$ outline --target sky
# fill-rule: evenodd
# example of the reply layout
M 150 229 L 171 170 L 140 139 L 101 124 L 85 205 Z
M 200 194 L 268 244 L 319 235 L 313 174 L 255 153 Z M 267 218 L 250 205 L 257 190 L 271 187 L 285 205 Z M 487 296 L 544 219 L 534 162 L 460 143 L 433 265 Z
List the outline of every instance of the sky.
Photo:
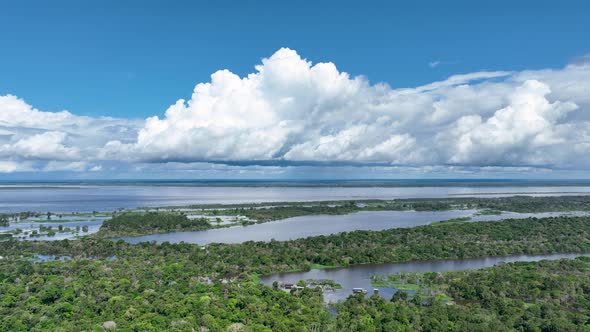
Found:
M 472 1 L 216 1 L 23 1 L 0 2 L 0 31 L 4 31 L 0 49 L 0 179 L 153 178 L 217 179 L 288 178 L 590 178 L 590 45 L 587 41 L 589 3 L 585 1 L 497 1 L 484 4 Z

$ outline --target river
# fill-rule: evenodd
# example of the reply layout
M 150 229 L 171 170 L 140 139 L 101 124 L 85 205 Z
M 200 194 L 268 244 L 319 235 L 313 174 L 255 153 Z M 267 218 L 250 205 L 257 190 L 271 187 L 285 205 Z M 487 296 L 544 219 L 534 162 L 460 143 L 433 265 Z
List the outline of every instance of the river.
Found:
M 248 241 L 269 241 L 273 239 L 280 241 L 359 230 L 371 230 L 375 231 L 394 228 L 402 228 L 413 227 L 430 224 L 434 222 L 463 217 L 472 217 L 471 221 L 492 221 L 511 218 L 546 217 L 565 215 L 584 215 L 588 213 L 582 212 L 528 213 L 517 213 L 507 212 L 500 215 L 475 215 L 477 210 L 451 210 L 449 211 L 365 211 L 344 215 L 314 215 L 289 218 L 277 221 L 247 226 L 239 226 L 191 232 L 177 232 L 162 234 L 155 234 L 136 237 L 122 237 L 121 239 L 131 243 L 146 242 L 154 241 L 176 243 L 183 242 L 204 245 L 211 243 L 240 243 Z
M 415 198 L 436 198 L 461 196 L 482 197 L 493 197 L 519 195 L 590 195 L 590 186 L 586 185 L 551 186 L 543 185 L 524 186 L 520 185 L 508 185 L 496 186 L 472 184 L 468 185 L 446 186 L 387 187 L 371 186 L 362 187 L 320 186 L 303 187 L 281 186 L 236 186 L 226 187 L 222 186 L 136 185 L 48 185 L 28 184 L 26 185 L 0 185 L 0 213 L 29 211 L 46 212 L 82 212 L 101 211 L 110 212 L 115 210 L 141 207 L 176 206 L 195 204 L 222 203 L 227 204 L 238 203 L 297 201 L 344 200 Z
M 372 294 L 371 276 L 393 274 L 401 272 L 437 272 L 476 269 L 493 266 L 501 262 L 536 261 L 547 259 L 552 260 L 566 258 L 574 258 L 580 256 L 590 256 L 590 254 L 555 254 L 551 255 L 541 255 L 537 256 L 519 255 L 499 257 L 492 257 L 472 259 L 452 260 L 423 261 L 391 264 L 376 264 L 356 265 L 344 268 L 322 269 L 315 269 L 305 272 L 282 273 L 261 277 L 261 282 L 269 286 L 275 281 L 286 283 L 296 283 L 301 280 L 316 279 L 328 279 L 333 280 L 340 284 L 343 288 L 324 292 L 324 298 L 327 303 L 343 300 L 352 294 L 352 288 L 363 288 L 368 290 L 368 295 Z M 388 300 L 397 291 L 393 288 L 379 288 L 379 294 Z

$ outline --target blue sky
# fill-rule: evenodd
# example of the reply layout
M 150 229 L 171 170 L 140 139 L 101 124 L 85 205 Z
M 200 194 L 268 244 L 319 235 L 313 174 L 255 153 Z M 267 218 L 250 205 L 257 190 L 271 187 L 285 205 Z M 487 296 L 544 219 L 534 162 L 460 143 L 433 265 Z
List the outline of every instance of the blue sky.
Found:
M 415 175 L 460 177 L 464 174 L 496 176 L 523 174 L 531 169 L 578 175 L 588 168 L 586 161 L 570 162 L 572 157 L 586 150 L 587 101 L 581 92 L 563 87 L 586 85 L 590 4 L 585 1 L 495 1 L 484 4 L 472 1 L 366 1 L 216 1 L 4 1 L 0 11 L 0 31 L 4 31 L 0 57 L 0 96 L 12 95 L 27 106 L 6 99 L 4 113 L 26 114 L 27 107 L 53 114 L 67 109 L 74 117 L 65 126 L 55 115 L 47 126 L 19 121 L 0 128 L 0 169 L 27 177 L 133 175 L 133 169 L 152 169 L 156 176 L 208 176 L 204 168 L 227 167 L 230 176 L 266 177 L 274 166 L 317 167 L 313 172 L 332 177 L 349 172 L 345 167 L 359 167 L 361 176 L 373 176 L 368 167 L 398 167 L 380 172 L 376 177 Z M 253 67 L 277 54 L 297 59 L 281 68 L 264 64 L 270 70 L 290 70 L 305 62 L 334 64 L 338 70 L 325 75 L 347 73 L 349 81 L 340 93 L 356 89 L 351 99 L 326 101 L 325 86 L 284 85 L 280 100 L 292 99 L 303 113 L 294 122 L 291 109 L 273 105 L 279 95 L 267 97 L 275 78 L 253 79 L 267 84 L 258 90 L 221 83 L 245 94 L 267 93 L 261 100 L 244 99 L 237 104 L 249 107 L 237 113 L 214 112 L 195 101 L 211 92 L 190 96 L 198 83 L 212 82 L 211 74 L 223 68 L 240 77 L 260 72 Z M 408 113 L 427 113 L 426 103 L 396 114 L 396 110 L 407 106 L 399 96 L 405 87 L 422 99 L 432 88 L 420 89 L 434 82 L 447 82 L 436 93 L 429 97 L 432 119 L 408 119 Z M 496 125 L 496 118 L 505 119 L 518 120 L 537 124 L 526 137 L 499 134 L 515 129 Z M 485 89 L 490 105 L 471 105 L 475 101 L 458 98 L 462 84 L 473 88 L 472 95 Z M 434 143 L 427 139 L 440 131 L 454 131 L 465 126 L 476 129 L 459 137 L 438 137 Z M 164 112 L 179 99 L 194 100 L 197 106 L 183 105 L 183 116 Z M 475 110 L 450 119 L 446 114 L 456 112 L 457 102 Z M 499 150 L 484 143 L 486 135 L 495 137 L 505 147 Z M 519 100 L 529 98 L 540 108 L 520 110 Z M 329 117 L 333 119 L 318 126 L 299 120 Z M 265 124 L 255 128 L 238 120 L 251 113 L 251 120 Z M 228 122 L 222 131 L 205 114 L 218 114 L 215 121 Z M 35 142 L 55 143 L 49 151 L 40 151 Z M 104 128 L 97 136 L 86 135 L 88 128 Z M 562 154 L 563 145 L 577 144 L 570 154 Z M 231 103 L 237 99 L 227 94 L 218 104 Z M 165 168 L 170 163 L 181 162 L 183 170 Z M 565 137 L 575 124 L 580 136 Z M 159 116 L 159 123 L 144 123 L 145 118 Z M 232 142 L 218 138 L 238 132 Z M 472 75 L 450 82 L 449 77 L 463 74 Z M 113 117 L 113 121 L 96 123 L 101 116 Z M 423 126 L 410 127 L 411 121 L 425 121 Z M 299 77 L 276 76 L 294 83 Z M 193 138 L 185 140 L 173 137 L 174 133 Z M 189 121 L 196 123 L 191 127 L 177 125 Z M 270 130 L 282 122 L 281 132 Z M 234 142 L 245 142 L 238 152 Z M 344 105 L 356 105 L 355 111 L 346 109 Z M 326 150 L 327 143 L 341 148 Z M 538 147 L 535 151 L 526 150 L 526 145 Z M 281 52 L 281 47 L 297 53 Z M 328 76 L 317 74 L 316 81 Z M 232 78 L 220 75 L 221 81 Z M 525 82 L 532 79 L 540 85 Z
M 353 75 L 366 75 L 371 82 L 387 82 L 393 87 L 412 87 L 444 79 L 453 74 L 487 70 L 516 70 L 561 67 L 576 57 L 590 53 L 587 34 L 590 29 L 590 4 L 585 1 L 569 1 L 556 5 L 554 1 L 496 1 L 485 4 L 472 1 L 289 1 L 95 1 L 25 1 L 5 1 L 2 5 L 0 28 L 4 33 L 0 66 L 0 92 L 17 95 L 40 109 L 55 111 L 66 109 L 78 114 L 142 117 L 160 114 L 179 97 L 188 97 L 195 84 L 208 81 L 213 71 L 226 68 L 240 75 L 250 73 L 255 63 L 282 47 L 291 47 L 315 62 L 331 61 Z M 438 67 L 432 69 L 428 63 L 442 61 Z

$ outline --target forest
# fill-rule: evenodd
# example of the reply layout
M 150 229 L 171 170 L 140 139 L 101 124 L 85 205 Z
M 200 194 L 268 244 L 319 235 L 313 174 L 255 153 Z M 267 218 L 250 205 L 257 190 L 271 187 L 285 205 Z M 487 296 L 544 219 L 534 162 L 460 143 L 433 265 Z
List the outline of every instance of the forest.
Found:
M 102 330 L 115 324 L 118 330 L 141 331 L 228 331 L 342 331 L 441 330 L 508 330 L 553 331 L 555 326 L 566 326 L 565 330 L 577 330 L 587 322 L 587 312 L 579 308 L 587 307 L 587 276 L 583 265 L 565 266 L 553 275 L 547 267 L 545 272 L 523 268 L 520 278 L 513 271 L 503 270 L 492 279 L 489 271 L 471 275 L 451 274 L 439 284 L 456 304 L 450 305 L 433 301 L 418 302 L 411 296 L 397 296 L 394 300 L 371 297 L 365 299 L 353 296 L 333 309 L 324 307 L 321 291 L 312 289 L 294 290 L 293 294 L 259 284 L 256 276 L 280 272 L 309 269 L 317 264 L 340 266 L 355 264 L 495 256 L 515 254 L 580 253 L 590 252 L 590 217 L 555 217 L 472 223 L 444 223 L 413 228 L 378 231 L 359 231 L 287 241 L 249 242 L 238 244 L 211 244 L 204 247 L 192 244 L 148 243 L 133 244 L 94 237 L 56 241 L 21 241 L 9 240 L 0 242 L 0 330 L 13 331 L 74 330 Z M 67 256 L 72 259 L 63 261 L 36 262 L 36 254 Z M 573 284 L 558 278 L 568 275 L 570 268 Z M 498 284 L 498 279 L 509 283 Z
M 98 233 L 93 236 L 103 237 L 134 236 L 148 234 L 163 233 L 179 231 L 195 231 L 210 228 L 210 225 L 205 218 L 188 219 L 185 215 L 181 214 L 159 212 L 135 213 L 128 212 L 126 213 L 119 213 L 112 218 L 104 221 Z
M 210 278 L 208 271 L 225 259 L 231 260 L 245 253 L 239 251 L 252 245 L 225 246 L 227 250 L 212 256 L 195 254 L 206 251 L 194 245 L 145 244 L 135 245 L 99 239 L 85 239 L 76 241 L 30 242 L 5 241 L 1 243 L 1 254 L 5 255 L 0 266 L 0 330 L 12 331 L 79 330 L 102 331 L 104 326 L 131 331 L 341 331 L 579 331 L 589 320 L 590 283 L 589 260 L 584 259 L 505 264 L 483 270 L 424 274 L 420 279 L 427 287 L 444 290 L 455 304 L 447 305 L 437 300 L 403 293 L 390 299 L 353 295 L 333 308 L 325 308 L 321 290 L 308 288 L 288 292 L 261 285 L 254 271 L 266 270 L 265 259 L 250 262 L 249 272 L 236 278 Z M 38 263 L 20 256 L 40 251 L 69 253 L 74 259 Z M 480 230 L 482 236 L 496 237 L 510 230 Z M 441 236 L 440 230 L 456 225 L 432 227 L 436 232 L 426 236 L 432 239 Z M 518 236 L 504 241 L 527 242 Z M 474 233 L 463 230 L 453 235 L 469 235 Z M 293 241 L 274 245 L 291 246 Z M 293 257 L 281 257 L 286 262 Z
M 380 231 L 357 231 L 285 241 L 256 242 L 250 241 L 239 244 L 223 244 L 215 243 L 204 246 L 182 243 L 177 244 L 148 242 L 133 245 L 121 240 L 117 241 L 88 237 L 77 240 L 45 241 L 0 241 L 0 255 L 7 256 L 14 252 L 25 254 L 67 255 L 82 258 L 87 257 L 105 258 L 115 255 L 120 258 L 152 260 L 162 256 L 173 257 L 180 262 L 184 262 L 200 274 L 213 278 L 236 278 L 253 273 L 264 274 L 310 269 L 312 265 L 345 266 L 353 264 L 405 262 L 423 260 L 472 258 L 521 254 L 579 253 L 590 252 L 590 217 L 564 217 L 514 219 L 492 222 L 462 223 L 443 223 L 412 228 L 391 229 Z
M 334 324 L 335 330 L 360 331 L 570 331 L 587 331 L 590 326 L 590 258 L 580 257 L 572 260 L 567 259 L 552 261 L 510 263 L 483 269 L 440 273 L 425 273 L 412 276 L 424 282 L 426 288 L 443 289 L 453 300 L 453 305 L 446 305 L 435 298 L 426 299 L 422 296 L 399 291 L 391 300 L 376 296 L 366 297 L 354 295 L 337 305 L 337 313 Z

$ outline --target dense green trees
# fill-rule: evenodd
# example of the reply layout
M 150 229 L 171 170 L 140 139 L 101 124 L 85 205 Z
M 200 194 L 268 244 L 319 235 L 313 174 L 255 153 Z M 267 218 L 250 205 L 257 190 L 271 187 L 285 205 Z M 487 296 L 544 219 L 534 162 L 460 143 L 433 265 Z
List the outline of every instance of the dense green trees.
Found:
M 210 225 L 205 218 L 189 219 L 184 214 L 166 213 L 161 213 L 150 212 L 146 213 L 125 213 L 119 214 L 111 219 L 104 221 L 99 231 L 95 236 L 104 237 L 131 236 L 148 234 L 172 232 L 177 231 L 192 231 L 210 228 Z
M 50 241 L 0 241 L 0 331 L 101 330 L 103 323 L 113 321 L 121 331 L 190 331 L 205 328 L 211 331 L 245 328 L 251 331 L 376 331 L 414 330 L 499 331 L 511 330 L 538 331 L 580 330 L 588 321 L 590 278 L 587 260 L 515 264 L 508 264 L 475 272 L 454 272 L 435 278 L 423 278 L 435 284 L 457 303 L 447 306 L 426 296 L 421 298 L 397 296 L 394 302 L 378 297 L 353 296 L 337 307 L 337 315 L 333 318 L 323 305 L 321 291 L 312 289 L 297 290 L 292 294 L 260 285 L 254 275 L 309 268 L 313 264 L 335 265 L 492 256 L 525 253 L 590 252 L 590 217 L 560 217 L 475 223 L 445 223 L 408 229 L 394 229 L 376 232 L 360 231 L 288 241 L 250 242 L 239 244 L 213 244 L 203 247 L 191 244 L 147 243 L 136 244 L 89 237 L 76 240 Z M 68 255 L 73 260 L 35 263 L 27 259 L 35 254 Z
M 352 264 L 404 262 L 417 260 L 470 258 L 516 254 L 533 254 L 590 252 L 590 217 L 555 217 L 539 219 L 534 218 L 472 223 L 443 223 L 433 226 L 377 231 L 358 231 L 286 241 L 255 242 L 251 241 L 239 244 L 211 244 L 204 247 L 189 244 L 151 243 L 129 244 L 122 241 L 115 242 L 106 240 L 87 238 L 75 241 L 31 242 L 0 242 L 0 255 L 14 251 L 26 251 L 54 255 L 106 257 L 114 255 L 121 257 L 142 257 L 146 259 L 163 255 L 175 257 L 180 260 L 188 259 L 195 263 L 199 272 L 214 277 L 233 277 L 251 273 L 265 274 L 279 272 L 308 269 L 314 264 L 333 266 L 344 266 Z
M 247 331 L 532 331 L 583 331 L 590 321 L 590 259 L 568 260 L 505 264 L 480 270 L 447 272 L 427 275 L 418 279 L 448 293 L 456 304 L 445 305 L 434 297 L 421 297 L 405 293 L 390 300 L 375 296 L 353 295 L 336 306 L 335 317 L 323 306 L 321 290 L 309 289 L 287 292 L 262 285 L 251 275 L 235 280 L 213 282 L 201 275 L 189 260 L 179 261 L 175 256 L 157 255 L 145 261 L 141 256 L 104 260 L 78 259 L 72 261 L 36 263 L 17 257 L 7 257 L 0 266 L 0 331 L 89 330 L 100 331 L 103 322 L 114 321 L 119 330 L 138 331 L 190 331 L 195 330 L 226 331 L 230 328 Z
M 347 214 L 360 211 L 360 208 L 353 202 L 340 202 L 336 204 L 322 203 L 308 205 L 303 202 L 301 202 L 296 205 L 276 206 L 264 208 L 241 208 L 233 211 L 233 212 L 259 222 L 265 222 L 299 216 L 308 215 L 332 215 Z
M 0 331 L 45 331 L 49 330 L 72 331 L 101 331 L 102 323 L 113 320 L 120 331 L 191 331 L 201 329 L 205 331 L 225 331 L 231 326 L 238 327 L 244 325 L 256 331 L 321 331 L 327 326 L 329 315 L 324 309 L 321 291 L 309 289 L 292 294 L 260 285 L 254 277 L 231 283 L 208 283 L 206 279 L 200 279 L 186 264 L 168 259 L 157 258 L 152 261 L 132 260 L 79 260 L 67 262 L 52 262 L 33 264 L 23 259 L 5 260 L 0 267 Z
M 436 211 L 458 209 L 476 209 L 485 210 L 489 213 L 497 214 L 501 211 L 522 212 L 531 212 L 588 211 L 590 207 L 590 196 L 551 196 L 545 197 L 513 196 L 511 197 L 485 198 L 475 198 L 475 197 L 406 199 L 384 200 L 332 201 L 260 203 L 227 205 L 216 204 L 212 205 L 193 205 L 189 208 L 198 209 L 221 209 L 219 213 L 230 215 L 242 215 L 258 222 L 264 222 L 282 219 L 296 216 L 325 214 L 329 215 L 346 214 L 362 211 L 401 211 L 405 210 L 428 211 Z
M 447 291 L 456 303 L 452 305 L 444 305 L 439 301 L 416 301 L 416 296 L 395 296 L 391 301 L 375 296 L 366 299 L 361 296 L 352 296 L 346 301 L 339 304 L 335 324 L 339 330 L 356 331 L 403 331 L 407 330 L 432 331 L 587 331 L 590 325 L 590 259 L 582 257 L 574 260 L 570 260 L 512 263 L 479 270 L 449 272 L 437 274 L 435 278 L 422 277 L 421 279 Z

